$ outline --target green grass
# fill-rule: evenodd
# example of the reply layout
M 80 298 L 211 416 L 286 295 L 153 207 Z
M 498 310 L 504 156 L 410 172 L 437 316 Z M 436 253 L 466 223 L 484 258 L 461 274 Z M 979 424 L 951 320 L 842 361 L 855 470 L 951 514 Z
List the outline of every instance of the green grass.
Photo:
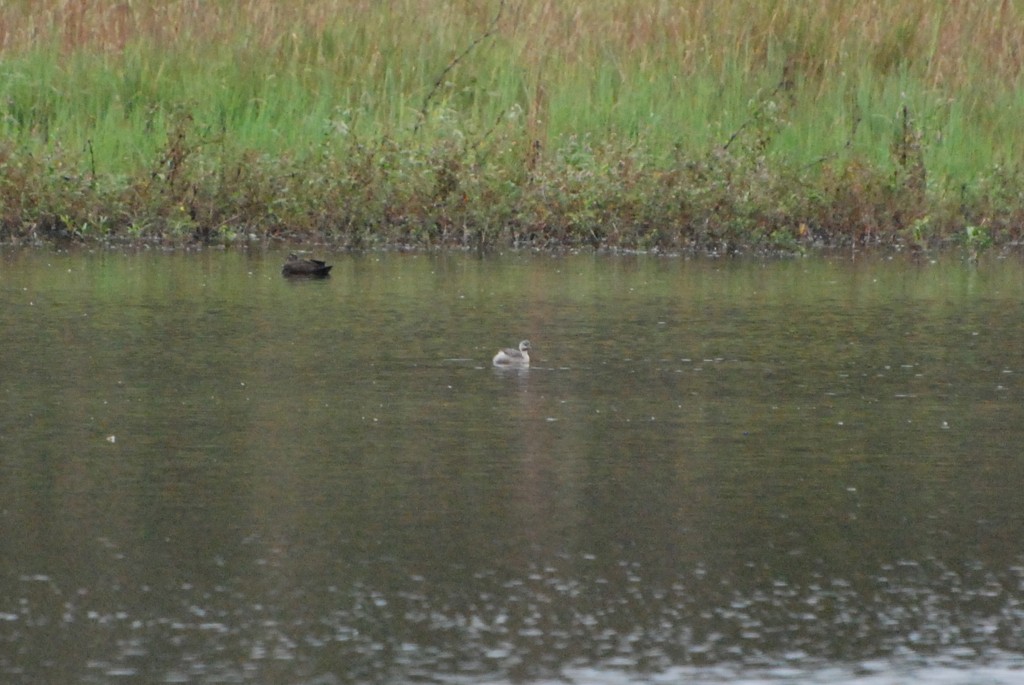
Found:
M 48 3 L 10 2 L 0 13 L 0 239 L 29 240 L 59 236 L 164 240 L 309 239 L 352 245 L 582 245 L 650 249 L 801 249 L 808 244 L 886 243 L 926 247 L 984 233 L 1000 245 L 1020 238 L 1024 100 L 1014 46 L 1024 27 L 1018 3 L 945 6 L 917 0 L 892 5 L 704 0 L 679 7 L 654 2 L 556 3 L 315 0 L 284 5 L 263 0 L 185 5 L 100 2 L 84 14 L 54 0 Z

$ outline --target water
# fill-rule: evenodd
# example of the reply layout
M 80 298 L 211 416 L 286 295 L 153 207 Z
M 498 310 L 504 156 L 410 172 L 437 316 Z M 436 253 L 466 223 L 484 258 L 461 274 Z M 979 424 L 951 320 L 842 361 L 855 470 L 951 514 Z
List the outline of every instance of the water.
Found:
M 332 279 L 292 283 L 278 275 L 283 254 L 61 254 L 7 251 L 0 264 L 0 683 L 600 683 L 1011 683 L 1024 681 L 1024 347 L 1024 268 L 1014 259 L 983 262 L 821 259 L 766 263 L 599 257 L 337 255 Z M 490 355 L 524 338 L 533 341 L 535 362 L 530 370 L 493 370 Z

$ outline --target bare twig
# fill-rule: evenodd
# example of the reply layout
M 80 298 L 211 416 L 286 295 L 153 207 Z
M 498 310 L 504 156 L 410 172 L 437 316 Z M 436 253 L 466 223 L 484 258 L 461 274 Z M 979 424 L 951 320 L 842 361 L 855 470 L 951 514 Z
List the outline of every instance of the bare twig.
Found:
M 840 151 L 835 150 L 801 166 L 799 171 L 804 171 L 811 168 L 825 163 L 839 157 Z M 850 135 L 843 146 L 842 150 L 845 151 L 852 148 L 855 136 L 861 120 L 859 113 L 854 120 Z
M 751 116 L 739 126 L 722 146 L 722 151 L 727 151 L 732 144 L 746 128 L 755 122 L 757 118 L 769 103 L 771 99 L 781 92 L 787 92 L 792 90 L 795 86 L 794 80 L 792 74 L 792 64 L 787 61 L 787 64 L 783 66 L 782 74 L 779 81 L 770 93 L 762 98 Z
M 768 95 L 761 99 L 760 103 L 755 108 L 753 114 L 736 129 L 722 146 L 722 151 L 727 151 L 734 141 L 739 137 L 741 133 L 757 120 L 757 118 L 770 101 L 770 98 L 774 97 L 783 87 L 784 82 L 780 82 Z
M 430 91 L 425 97 L 421 107 L 419 120 L 414 128 L 414 133 L 418 131 L 426 117 L 429 104 L 449 73 L 473 50 L 482 42 L 494 34 L 505 8 L 506 0 L 500 0 L 498 10 L 485 31 L 468 45 L 463 51 L 449 62 L 435 81 Z

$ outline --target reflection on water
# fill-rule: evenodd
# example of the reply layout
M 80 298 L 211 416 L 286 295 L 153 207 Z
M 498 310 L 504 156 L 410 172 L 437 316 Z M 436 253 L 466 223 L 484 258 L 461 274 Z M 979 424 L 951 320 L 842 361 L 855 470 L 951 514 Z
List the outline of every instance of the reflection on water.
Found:
M 1024 270 L 1008 260 L 980 265 L 827 261 L 731 263 L 625 258 L 338 256 L 329 281 L 289 283 L 278 275 L 282 254 L 133 255 L 16 252 L 0 255 L 0 329 L 5 340 L 0 395 L 0 670 L 3 682 L 541 683 L 808 682 L 1015 682 L 1024 677 L 1024 506 L 1022 497 Z M 492 369 L 493 352 L 525 337 L 534 344 L 530 369 Z

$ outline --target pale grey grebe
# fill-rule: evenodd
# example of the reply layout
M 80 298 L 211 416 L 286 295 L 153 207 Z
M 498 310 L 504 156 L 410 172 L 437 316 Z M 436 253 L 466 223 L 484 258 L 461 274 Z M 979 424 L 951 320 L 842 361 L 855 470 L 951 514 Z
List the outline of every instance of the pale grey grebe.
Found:
M 524 340 L 518 344 L 518 349 L 506 348 L 499 350 L 492 360 L 493 364 L 497 366 L 517 366 L 524 367 L 529 366 L 530 362 L 529 352 L 531 345 L 528 340 Z

